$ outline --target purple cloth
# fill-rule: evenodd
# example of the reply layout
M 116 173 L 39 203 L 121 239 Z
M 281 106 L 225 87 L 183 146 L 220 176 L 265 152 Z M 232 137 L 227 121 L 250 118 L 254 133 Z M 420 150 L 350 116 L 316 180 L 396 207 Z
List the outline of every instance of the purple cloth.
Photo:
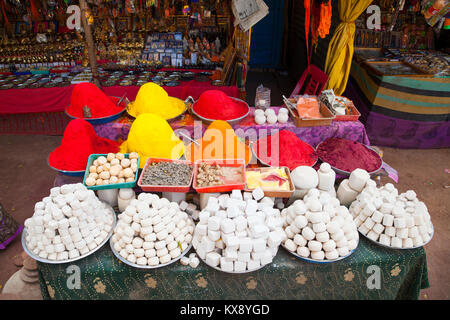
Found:
M 256 125 L 253 121 L 253 108 L 251 108 L 251 112 L 249 116 L 240 123 L 232 126 L 239 137 L 246 137 L 252 142 L 262 136 L 269 135 L 283 129 L 287 129 L 293 132 L 302 140 L 315 147 L 321 142 L 328 138 L 336 137 L 340 138 L 344 138 L 365 144 L 370 146 L 370 142 L 364 126 L 360 121 L 334 121 L 328 126 L 304 127 L 296 127 L 294 123 L 290 120 L 284 124 L 277 123 L 273 125 Z M 102 137 L 113 140 L 126 140 L 131 125 L 117 122 L 112 122 L 93 126 L 97 134 Z M 184 125 L 182 120 L 170 124 L 175 131 L 180 130 L 196 139 L 201 137 L 208 125 L 203 123 L 201 135 L 198 128 L 194 136 L 194 125 Z M 184 140 L 182 136 L 179 137 Z
M 6 249 L 7 245 L 13 241 L 23 230 L 23 226 L 22 225 L 18 225 L 18 227 L 16 231 L 11 237 L 7 238 L 4 242 L 0 243 L 0 250 Z M 3 225 L 3 220 L 1 224 Z
M 350 78 L 344 95 L 353 101 L 361 114 L 360 120 L 365 124 L 368 135 L 372 144 L 374 145 L 401 148 L 425 149 L 436 148 L 446 148 L 450 147 L 450 122 L 435 122 L 407 120 L 391 117 L 371 111 L 371 106 L 366 104 L 356 85 L 355 85 Z

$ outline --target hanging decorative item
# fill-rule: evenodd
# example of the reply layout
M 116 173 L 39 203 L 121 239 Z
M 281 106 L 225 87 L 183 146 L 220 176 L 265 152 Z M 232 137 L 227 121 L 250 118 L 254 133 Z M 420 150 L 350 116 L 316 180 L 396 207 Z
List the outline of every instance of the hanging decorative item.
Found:
M 318 38 L 324 38 L 328 35 L 331 24 L 332 9 L 331 0 L 314 0 L 312 4 L 311 13 L 311 41 L 312 45 L 316 50 L 318 43 Z
M 94 18 L 92 13 L 90 9 L 88 8 L 87 7 L 85 14 L 86 19 L 89 25 L 92 25 L 94 22 Z
M 307 56 L 308 66 L 309 64 L 309 29 L 310 25 L 311 9 L 311 0 L 304 0 L 305 14 L 305 35 L 307 52 Z

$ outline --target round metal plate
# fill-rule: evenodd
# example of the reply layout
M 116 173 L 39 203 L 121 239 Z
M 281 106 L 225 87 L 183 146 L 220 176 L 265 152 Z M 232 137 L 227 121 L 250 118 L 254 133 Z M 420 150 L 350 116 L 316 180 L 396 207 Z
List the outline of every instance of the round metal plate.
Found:
M 106 238 L 97 247 L 85 254 L 78 257 L 62 261 L 58 260 L 52 260 L 44 259 L 36 255 L 27 247 L 25 239 L 27 234 L 25 227 L 23 231 L 21 239 L 23 248 L 26 253 L 35 260 L 45 263 L 52 264 L 61 264 L 73 262 L 84 258 L 92 254 L 98 250 L 109 240 L 113 233 L 117 220 L 116 214 L 112 208 L 104 203 L 105 207 L 109 209 L 111 214 L 113 217 L 113 224 L 111 229 Z
M 365 145 L 360 143 L 360 144 L 373 151 L 377 154 L 381 161 L 381 163 L 379 167 L 375 170 L 367 173 L 372 174 L 376 173 L 381 170 L 381 169 L 383 165 L 383 161 L 376 151 L 369 146 Z M 335 167 L 330 164 L 331 168 L 337 173 L 343 175 L 349 176 L 352 173 L 347 171 L 339 169 Z M 323 142 L 322 140 L 322 142 L 318 144 L 315 150 L 317 151 L 319 147 Z M 320 160 L 324 162 L 327 162 L 325 161 L 319 157 Z
M 397 250 L 407 250 L 416 249 L 424 246 L 428 244 L 432 239 L 434 235 L 434 225 L 433 227 L 433 231 L 430 237 L 430 240 L 424 244 L 423 245 L 409 248 L 398 248 L 390 246 L 387 246 L 377 241 L 375 241 L 369 238 L 365 235 L 358 231 L 363 237 L 376 244 L 386 248 Z
M 172 87 L 178 86 L 180 83 L 177 81 L 171 81 L 166 83 L 165 82 L 165 86 Z
M 185 114 L 188 109 L 186 105 L 185 108 L 183 111 L 183 112 L 176 116 L 172 118 L 166 119 L 167 122 L 171 122 L 179 119 Z M 177 99 L 181 101 L 182 101 L 182 100 L 174 97 L 170 97 L 176 99 Z M 130 116 L 134 118 L 134 116 L 128 113 Z M 183 103 L 185 106 L 184 102 L 184 100 Z
M 84 170 L 76 171 L 61 170 L 54 167 L 49 164 L 49 156 L 47 159 L 47 163 L 50 168 L 63 174 L 70 176 L 83 176 L 85 172 L 85 168 Z
M 230 97 L 230 98 L 242 103 L 244 103 L 247 107 L 247 113 L 242 116 L 238 118 L 227 120 L 225 121 L 227 122 L 231 125 L 237 124 L 249 115 L 250 111 L 248 104 L 244 101 L 240 99 L 232 97 Z M 199 115 L 195 112 L 194 107 L 196 102 L 195 101 L 191 108 L 192 113 L 203 121 L 208 122 L 206 123 L 211 123 L 216 120 L 219 120 L 217 119 L 211 119 L 205 118 Z
M 125 105 L 122 110 L 119 112 L 113 115 L 105 117 L 97 118 L 79 118 L 69 114 L 67 110 L 68 108 L 67 106 L 64 113 L 69 117 L 73 119 L 82 119 L 93 124 L 102 124 L 110 122 L 120 117 L 121 115 L 127 108 Z M 124 105 L 126 101 L 122 101 L 120 105 Z M 120 99 L 119 97 L 115 97 L 113 98 Z
M 334 260 L 319 260 L 308 258 L 301 257 L 301 256 L 296 253 L 289 251 L 283 244 L 280 245 L 289 253 L 301 260 L 308 262 L 320 264 L 326 264 L 336 262 L 344 259 L 348 257 L 354 253 L 356 251 L 357 247 L 351 251 L 350 252 L 349 254 L 343 257 L 340 257 Z M 358 240 L 358 244 L 359 246 L 359 242 Z
M 192 243 L 191 242 L 188 246 L 177 258 L 173 259 L 167 263 L 163 264 L 160 264 L 156 266 L 151 266 L 147 265 L 145 266 L 132 263 L 124 258 L 114 249 L 114 245 L 112 240 L 111 238 L 109 242 L 112 251 L 116 257 L 118 259 L 124 263 L 130 266 L 141 269 L 156 269 L 164 267 L 174 263 L 175 262 L 179 260 L 189 252 L 189 251 L 192 247 Z M 190 218 L 194 224 L 195 225 L 194 221 Z

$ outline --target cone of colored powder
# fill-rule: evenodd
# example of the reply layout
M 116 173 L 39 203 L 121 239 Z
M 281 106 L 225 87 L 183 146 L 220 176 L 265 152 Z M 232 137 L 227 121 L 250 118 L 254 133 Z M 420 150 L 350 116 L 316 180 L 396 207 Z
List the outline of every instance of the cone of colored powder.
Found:
M 219 90 L 207 90 L 201 94 L 197 102 L 193 105 L 193 109 L 196 114 L 204 118 L 212 120 L 231 120 L 245 116 L 249 111 L 247 103 L 237 101 L 229 97 L 223 92 Z
M 220 120 L 216 120 L 209 125 L 202 138 L 203 139 L 198 140 L 199 146 L 192 142 L 187 148 L 185 154 L 186 159 L 192 161 L 203 159 L 243 159 L 247 165 L 250 162 L 252 155 L 249 147 L 243 142 L 239 140 L 230 124 L 225 121 Z
M 358 168 L 363 169 L 370 173 L 375 171 L 381 167 L 382 161 L 380 156 L 374 151 L 361 144 L 361 143 L 341 138 L 329 138 L 320 143 L 317 149 L 317 153 L 321 160 L 328 163 L 332 166 L 343 171 L 351 172 Z
M 159 115 L 149 113 L 145 113 L 138 116 L 131 126 L 128 136 L 128 138 L 120 147 L 120 151 L 124 153 L 137 152 L 140 157 L 140 168 L 142 168 L 149 157 L 154 158 L 179 159 L 184 154 L 184 144 L 174 133 L 167 121 Z
M 49 161 L 49 165 L 59 170 L 72 171 L 78 171 L 85 170 L 89 156 L 93 154 L 117 153 L 119 149 L 119 146 L 117 142 L 97 136 L 91 124 L 83 119 L 76 119 L 69 122 L 64 132 L 61 145 L 51 152 L 48 161 Z
M 93 119 L 111 116 L 123 111 L 124 107 L 117 106 L 115 102 L 117 99 L 113 97 L 109 97 L 94 84 L 88 82 L 77 84 L 73 89 L 71 98 L 71 102 L 66 111 L 70 116 L 78 118 Z M 83 109 L 87 106 L 91 114 L 91 117 L 86 117 Z
M 288 130 L 282 130 L 273 135 L 264 137 L 255 142 L 254 150 L 261 161 L 272 166 L 285 166 L 292 170 L 299 166 L 312 166 L 317 160 L 317 156 L 313 147 L 299 139 L 296 134 Z
M 142 114 L 147 113 L 151 113 L 156 114 L 167 120 L 179 116 L 186 108 L 186 107 L 183 101 L 177 98 L 169 97 L 167 93 L 163 88 L 156 84 L 151 82 L 148 82 L 140 87 L 135 100 L 129 104 L 127 112 L 133 117 L 137 117 Z

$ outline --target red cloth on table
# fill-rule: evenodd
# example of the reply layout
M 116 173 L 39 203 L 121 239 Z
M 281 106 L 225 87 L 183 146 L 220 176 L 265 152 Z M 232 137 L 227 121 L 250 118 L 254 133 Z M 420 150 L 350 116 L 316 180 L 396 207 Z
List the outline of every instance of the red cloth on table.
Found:
M 46 112 L 63 111 L 70 103 L 72 92 L 74 85 L 66 87 L 41 88 L 31 89 L 14 89 L 0 90 L 0 114 L 14 114 L 40 112 Z M 236 86 L 214 86 L 207 82 L 191 81 L 189 82 L 180 82 L 180 85 L 175 87 L 163 87 L 170 96 L 179 98 L 184 100 L 191 95 L 196 101 L 204 91 L 213 89 L 220 90 L 232 97 L 239 97 L 239 91 Z M 112 86 L 110 87 L 103 87 L 103 91 L 109 96 L 122 97 L 125 92 L 127 97 L 131 102 L 135 99 L 140 86 Z

